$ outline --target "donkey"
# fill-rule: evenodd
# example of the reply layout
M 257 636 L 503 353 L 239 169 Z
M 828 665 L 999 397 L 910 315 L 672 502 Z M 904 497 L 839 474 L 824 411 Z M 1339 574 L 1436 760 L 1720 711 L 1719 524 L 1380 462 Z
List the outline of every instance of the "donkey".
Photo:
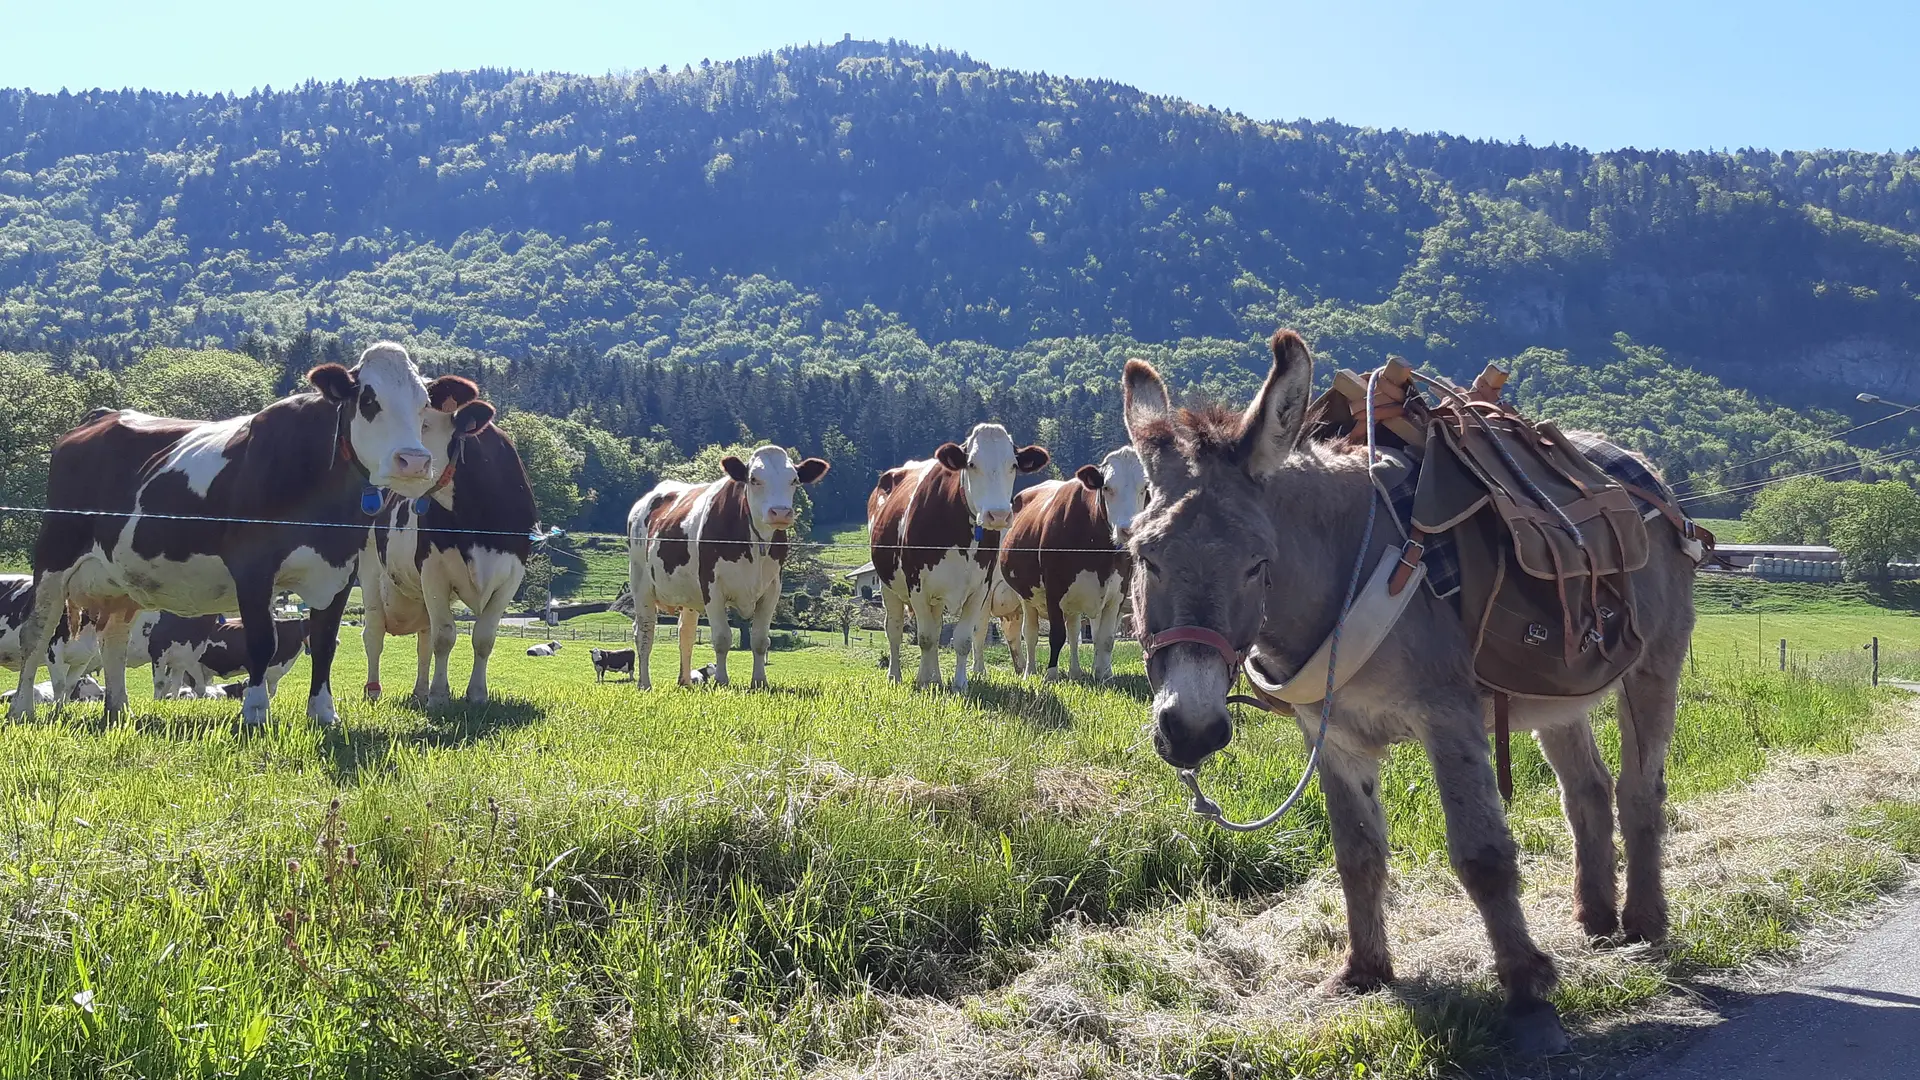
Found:
M 1175 410 L 1160 375 L 1143 360 L 1128 361 L 1123 380 L 1125 427 L 1147 470 L 1152 498 L 1129 544 L 1136 561 L 1134 605 L 1143 633 L 1199 628 L 1149 655 L 1155 749 L 1175 769 L 1196 769 L 1232 738 L 1227 702 L 1241 655 L 1278 683 L 1300 669 L 1338 621 L 1375 492 L 1363 452 L 1302 439 L 1313 361 L 1299 334 L 1284 329 L 1271 338 L 1272 368 L 1261 390 L 1242 414 L 1217 406 Z M 1335 696 L 1321 754 L 1321 781 L 1348 918 L 1349 950 L 1343 966 L 1323 986 L 1328 992 L 1369 991 L 1393 980 L 1382 900 L 1387 877 L 1387 825 L 1378 793 L 1380 760 L 1391 743 L 1418 739 L 1427 751 L 1444 808 L 1450 863 L 1484 919 L 1516 1049 L 1529 1054 L 1560 1053 L 1567 1041 L 1556 1011 L 1544 996 L 1558 979 L 1554 963 L 1533 943 L 1520 902 L 1516 850 L 1497 788 L 1486 735 L 1492 701 L 1474 679 L 1472 641 L 1456 610 L 1421 588 L 1383 644 Z M 1665 761 L 1675 721 L 1678 685 L 1694 618 L 1690 589 L 1694 566 L 1673 526 L 1660 517 L 1650 521 L 1652 556 L 1632 581 L 1644 653 L 1618 684 L 1622 763 L 1617 793 L 1628 869 L 1624 910 L 1617 908 L 1610 779 L 1587 718 L 1604 693 L 1585 699 L 1513 699 L 1513 728 L 1533 731 L 1557 778 L 1576 849 L 1576 920 L 1592 937 L 1658 940 L 1669 925 L 1661 869 Z M 1363 564 L 1370 570 L 1398 539 L 1382 505 Z M 1310 741 L 1321 729 L 1318 704 L 1298 709 L 1298 723 Z

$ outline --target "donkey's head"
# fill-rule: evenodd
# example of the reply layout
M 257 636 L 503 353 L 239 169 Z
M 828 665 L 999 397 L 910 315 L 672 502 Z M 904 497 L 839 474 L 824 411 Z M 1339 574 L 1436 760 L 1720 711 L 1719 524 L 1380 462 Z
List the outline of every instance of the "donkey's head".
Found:
M 1126 427 L 1146 470 L 1152 496 L 1148 509 L 1136 519 L 1130 547 L 1136 560 L 1133 601 L 1140 632 L 1158 636 L 1177 629 L 1202 631 L 1154 648 L 1146 661 L 1154 687 L 1155 750 L 1175 768 L 1195 768 L 1231 740 L 1226 698 L 1237 675 L 1236 655 L 1245 656 L 1261 627 L 1277 540 L 1265 483 L 1292 455 L 1300 437 L 1310 390 L 1312 358 L 1298 334 L 1283 329 L 1272 338 L 1273 367 L 1262 389 L 1242 414 L 1218 407 L 1175 410 L 1159 374 L 1143 360 L 1128 361 L 1123 382 Z

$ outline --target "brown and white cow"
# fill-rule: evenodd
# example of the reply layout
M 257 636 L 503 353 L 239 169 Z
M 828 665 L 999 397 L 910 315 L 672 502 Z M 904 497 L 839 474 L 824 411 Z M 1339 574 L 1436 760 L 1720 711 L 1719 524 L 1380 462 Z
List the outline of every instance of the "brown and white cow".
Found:
M 1049 627 L 1050 658 L 1044 674 L 1048 680 L 1060 678 L 1059 661 L 1062 647 L 1070 642 L 1069 673 L 1076 678 L 1081 674 L 1079 659 L 1080 626 L 1083 619 L 1093 625 L 1093 676 L 1101 681 L 1112 677 L 1112 653 L 1132 565 L 1125 548 L 1135 518 L 1144 508 L 1148 497 L 1146 472 L 1135 450 L 1127 447 L 1108 453 L 1099 466 L 1082 466 L 1071 480 L 1047 482 L 1021 492 L 1015 501 L 1015 517 L 1000 558 L 1000 574 L 1022 602 L 1025 662 L 1015 667 L 1026 675 L 1036 671 L 1038 623 L 1043 611 Z
M 99 663 L 100 651 L 99 619 L 95 613 L 63 610 L 46 655 L 53 704 L 60 705 L 69 700 L 79 679 Z M 18 671 L 23 660 L 22 630 L 34 606 L 35 592 L 31 575 L 0 575 L 0 667 Z
M 206 697 L 220 679 L 229 679 L 247 670 L 249 655 L 246 629 L 240 621 L 222 621 L 219 616 L 182 616 L 160 612 L 148 635 L 147 656 L 153 665 L 153 686 L 155 700 L 174 698 L 186 689 L 196 697 Z M 276 693 L 279 681 L 298 659 L 309 634 L 308 619 L 274 619 L 275 649 L 265 673 L 265 684 L 269 697 Z
M 785 449 L 767 445 L 756 450 L 747 463 L 731 456 L 722 461 L 726 476 L 701 485 L 666 480 L 636 502 L 628 517 L 631 593 L 634 601 L 636 649 L 635 680 L 639 689 L 651 688 L 649 662 L 660 610 L 680 612 L 680 685 L 693 685 L 692 651 L 698 615 L 704 612 L 712 629 L 716 657 L 713 683 L 728 685 L 727 658 L 732 643 L 727 610 L 737 610 L 752 621 L 753 687 L 765 686 L 771 624 L 780 597 L 781 569 L 788 550 L 786 529 L 793 525 L 795 486 L 815 483 L 829 471 L 828 461 L 810 457 L 795 465 Z
M 363 636 L 368 675 L 365 693 L 370 700 L 380 696 L 380 659 L 386 635 L 416 634 L 417 667 L 412 699 L 431 706 L 450 701 L 449 664 L 457 633 L 451 601 L 457 597 L 474 615 L 472 631 L 473 666 L 465 694 L 468 703 L 488 701 L 487 670 L 500 620 L 523 581 L 537 523 L 537 511 L 525 469 L 509 437 L 489 423 L 478 429 L 452 428 L 453 459 L 421 512 L 416 499 L 388 499 L 361 555 L 359 576 L 366 614 Z M 435 398 L 427 420 L 433 425 L 452 425 L 461 403 Z
M 968 657 L 981 626 L 1002 531 L 1011 523 L 1015 475 L 1043 470 L 1050 459 L 1046 450 L 1035 445 L 1017 449 L 1003 426 L 984 422 L 971 431 L 964 444 L 945 443 L 930 460 L 912 461 L 883 473 L 867 502 L 872 559 L 880 584 L 889 644 L 889 676 L 897 682 L 901 679 L 900 648 L 907 611 L 912 610 L 921 656 L 916 686 L 931 687 L 941 681 L 938 654 L 943 617 L 954 615 L 956 662 L 953 689 L 966 689 Z
M 238 610 L 247 628 L 248 684 L 241 715 L 248 724 L 263 724 L 269 712 L 265 677 L 276 647 L 271 612 L 276 590 L 297 591 L 312 608 L 312 675 L 306 715 L 324 725 L 337 722 L 329 681 L 338 625 L 370 522 L 364 501 L 377 507 L 381 488 L 414 499 L 431 489 L 447 465 L 452 430 L 483 428 L 493 413 L 468 380 L 446 375 L 433 383 L 432 401 L 462 400 L 449 425 L 432 423 L 430 392 L 404 347 L 386 341 L 367 348 L 354 370 L 326 363 L 308 373 L 315 392 L 293 395 L 250 415 L 212 422 L 165 419 L 131 411 L 97 410 L 53 447 L 49 479 L 49 506 L 34 550 L 35 605 L 22 632 L 27 649 L 19 685 L 29 689 L 66 605 L 102 610 L 107 715 L 116 717 L 126 708 L 125 668 L 130 619 L 143 608 L 192 615 Z M 32 695 L 17 694 L 10 708 L 15 719 L 32 716 Z

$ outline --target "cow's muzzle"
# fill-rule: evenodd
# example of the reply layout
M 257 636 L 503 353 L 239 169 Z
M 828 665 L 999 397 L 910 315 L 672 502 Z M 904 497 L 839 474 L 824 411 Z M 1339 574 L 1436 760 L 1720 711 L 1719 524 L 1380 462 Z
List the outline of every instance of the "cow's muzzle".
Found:
M 402 450 L 394 452 L 392 460 L 392 473 L 395 478 L 404 479 L 425 479 L 430 476 L 432 461 L 431 454 L 424 450 Z
M 794 508 L 790 507 L 768 507 L 765 513 L 766 521 L 771 528 L 782 529 L 791 527 L 795 519 L 795 513 Z
M 986 511 L 981 516 L 981 524 L 986 528 L 996 530 L 1005 529 L 1011 522 L 1013 514 L 1009 508 Z

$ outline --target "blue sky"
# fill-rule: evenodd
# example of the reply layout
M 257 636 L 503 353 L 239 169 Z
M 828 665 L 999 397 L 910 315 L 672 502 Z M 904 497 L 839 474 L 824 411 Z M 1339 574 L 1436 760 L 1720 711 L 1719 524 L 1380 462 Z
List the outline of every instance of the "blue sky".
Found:
M 1267 119 L 1306 118 L 1592 147 L 1905 149 L 1920 145 L 1920 2 L 1809 3 L 1615 0 L 1602 4 L 1350 0 L 1238 2 L 1109 0 L 1105 3 L 715 0 L 697 3 L 579 0 L 330 0 L 317 4 L 243 0 L 0 0 L 0 85 L 49 89 L 103 86 L 205 91 L 488 66 L 588 74 L 732 58 L 792 43 L 858 37 L 942 44 L 1000 66 L 1117 80 Z

